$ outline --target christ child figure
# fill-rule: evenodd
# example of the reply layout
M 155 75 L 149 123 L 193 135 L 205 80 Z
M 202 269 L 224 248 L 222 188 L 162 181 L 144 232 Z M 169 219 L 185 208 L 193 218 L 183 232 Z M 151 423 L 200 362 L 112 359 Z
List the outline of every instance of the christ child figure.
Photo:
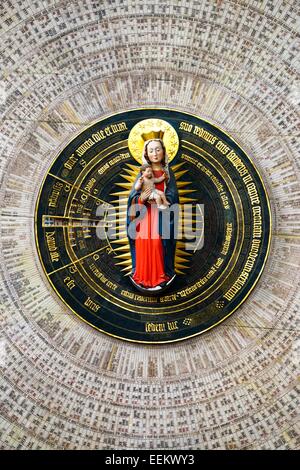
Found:
M 167 200 L 164 192 L 159 190 L 155 188 L 155 183 L 159 183 L 165 180 L 167 177 L 166 172 L 161 176 L 155 179 L 151 165 L 145 164 L 140 167 L 141 177 L 137 181 L 134 188 L 138 191 L 142 190 L 143 191 L 148 188 L 152 189 L 148 201 L 155 201 L 159 209 L 166 209 L 171 204 Z

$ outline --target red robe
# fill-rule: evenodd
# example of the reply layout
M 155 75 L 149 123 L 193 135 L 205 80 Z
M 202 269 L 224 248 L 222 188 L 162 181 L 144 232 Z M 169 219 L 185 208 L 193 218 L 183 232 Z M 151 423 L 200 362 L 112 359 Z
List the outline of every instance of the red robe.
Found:
M 158 226 L 159 220 L 158 216 L 159 212 L 157 208 L 156 204 L 146 204 L 147 210 L 147 215 L 144 216 L 137 226 L 138 235 L 135 241 L 136 267 L 133 279 L 136 283 L 146 287 L 154 287 L 165 281 L 169 280 L 169 277 L 165 274 L 162 241 L 159 232 Z M 164 181 L 155 184 L 156 189 L 164 191 Z M 153 171 L 155 178 L 162 176 L 163 172 L 162 170 Z

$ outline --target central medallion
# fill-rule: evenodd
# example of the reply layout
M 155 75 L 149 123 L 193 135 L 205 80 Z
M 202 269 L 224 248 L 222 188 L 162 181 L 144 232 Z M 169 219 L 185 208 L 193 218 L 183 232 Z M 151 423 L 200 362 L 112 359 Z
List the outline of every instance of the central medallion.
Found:
M 47 277 L 55 291 L 73 312 L 96 329 L 118 338 L 136 342 L 161 343 L 181 340 L 204 332 L 223 321 L 238 308 L 255 286 L 265 264 L 269 249 L 271 228 L 270 207 L 264 185 L 254 165 L 235 141 L 214 125 L 191 114 L 163 109 L 140 109 L 117 114 L 96 122 L 73 139 L 57 157 L 44 178 L 38 198 L 36 210 L 36 240 L 40 259 Z

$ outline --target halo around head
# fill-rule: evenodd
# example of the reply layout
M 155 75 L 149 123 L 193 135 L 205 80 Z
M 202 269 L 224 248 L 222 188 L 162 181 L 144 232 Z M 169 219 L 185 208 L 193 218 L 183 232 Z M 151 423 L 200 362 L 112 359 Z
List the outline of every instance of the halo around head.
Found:
M 133 127 L 129 134 L 128 143 L 129 150 L 134 159 L 141 165 L 144 146 L 145 142 L 154 139 L 161 139 L 166 147 L 166 153 L 167 153 L 169 162 L 173 160 L 177 153 L 179 146 L 179 140 L 176 130 L 167 122 L 160 119 L 152 118 L 154 119 L 146 119 L 139 122 Z

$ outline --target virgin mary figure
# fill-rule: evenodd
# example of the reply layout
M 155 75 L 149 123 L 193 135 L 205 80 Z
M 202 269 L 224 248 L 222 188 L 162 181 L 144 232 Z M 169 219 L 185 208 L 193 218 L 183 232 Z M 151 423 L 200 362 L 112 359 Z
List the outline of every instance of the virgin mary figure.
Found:
M 174 175 L 168 164 L 168 156 L 162 139 L 156 138 L 145 141 L 142 158 L 143 165 L 151 166 L 154 178 L 162 180 L 161 176 L 165 174 L 164 180 L 154 183 L 156 189 L 164 192 L 169 206 L 163 210 L 159 209 L 155 201 L 151 200 L 151 189 L 143 187 L 139 190 L 134 187 L 142 175 L 140 170 L 128 198 L 127 217 L 127 234 L 130 246 L 132 261 L 132 270 L 130 279 L 139 290 L 156 291 L 164 289 L 171 284 L 175 277 L 174 263 L 176 244 L 176 212 L 179 201 L 178 192 Z

